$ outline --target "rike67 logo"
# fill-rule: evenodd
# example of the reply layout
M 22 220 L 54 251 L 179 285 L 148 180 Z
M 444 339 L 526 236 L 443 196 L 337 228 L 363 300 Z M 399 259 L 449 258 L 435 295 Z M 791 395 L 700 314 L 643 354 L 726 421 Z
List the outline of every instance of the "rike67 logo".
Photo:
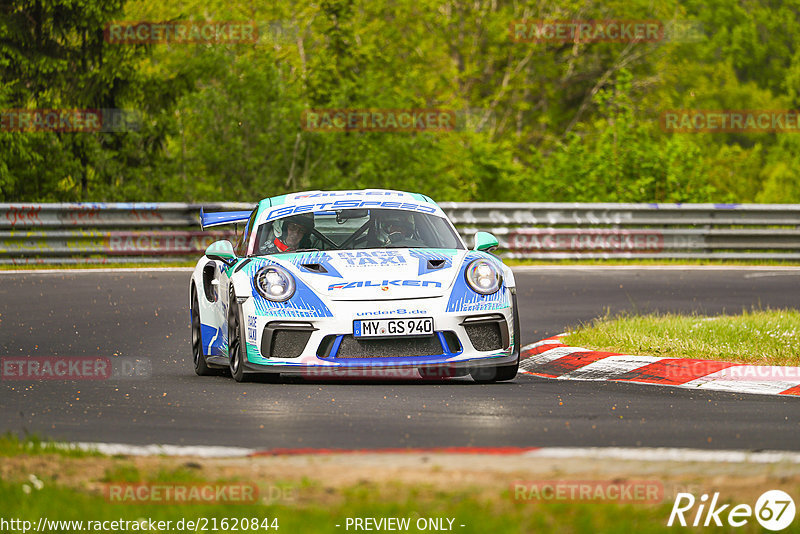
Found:
M 779 531 L 785 529 L 793 522 L 796 510 L 793 499 L 786 493 L 780 490 L 769 490 L 762 494 L 757 500 L 754 508 L 747 504 L 740 504 L 733 506 L 729 504 L 718 504 L 719 498 L 719 493 L 714 493 L 709 503 L 707 494 L 702 495 L 698 501 L 691 493 L 678 493 L 675 500 L 667 525 L 672 527 L 675 521 L 682 526 L 723 526 L 724 522 L 733 527 L 741 527 L 748 523 L 753 516 L 764 529 L 772 531 Z M 687 517 L 691 518 L 694 513 L 693 522 L 687 523 Z

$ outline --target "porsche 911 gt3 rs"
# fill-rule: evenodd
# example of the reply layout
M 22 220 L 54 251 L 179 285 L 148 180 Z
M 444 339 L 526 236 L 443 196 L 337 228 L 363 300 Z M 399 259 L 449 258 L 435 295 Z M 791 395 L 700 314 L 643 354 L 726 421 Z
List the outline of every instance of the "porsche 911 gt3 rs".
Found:
M 512 380 L 518 371 L 520 338 L 514 275 L 491 251 L 499 244 L 492 234 L 477 231 L 473 249 L 469 250 L 441 208 L 426 195 L 390 190 L 301 192 L 264 199 L 251 211 L 201 213 L 202 229 L 228 224 L 243 224 L 235 243 L 225 240 L 212 243 L 194 269 L 189 290 L 194 371 L 204 376 L 226 367 L 238 382 L 255 373 L 332 376 L 339 372 L 410 371 L 422 377 L 471 375 L 477 383 Z

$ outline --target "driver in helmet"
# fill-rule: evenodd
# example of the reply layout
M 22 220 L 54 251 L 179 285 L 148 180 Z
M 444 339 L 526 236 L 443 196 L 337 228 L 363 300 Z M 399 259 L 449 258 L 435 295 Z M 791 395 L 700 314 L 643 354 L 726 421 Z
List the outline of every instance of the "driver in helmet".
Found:
M 413 238 L 413 233 L 414 227 L 411 214 L 399 213 L 392 213 L 382 218 L 382 228 L 386 237 L 384 241 L 384 245 L 397 244 Z
M 310 234 L 314 227 L 314 218 L 312 214 L 298 214 L 286 218 L 282 220 L 282 233 L 274 239 L 273 243 L 279 252 L 291 252 L 300 248 L 300 244 L 303 239 Z

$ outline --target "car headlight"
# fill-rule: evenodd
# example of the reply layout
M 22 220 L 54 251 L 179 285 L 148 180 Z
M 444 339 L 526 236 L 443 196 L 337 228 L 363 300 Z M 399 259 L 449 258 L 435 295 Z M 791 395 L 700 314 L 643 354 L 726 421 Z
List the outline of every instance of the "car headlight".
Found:
M 292 297 L 295 291 L 295 282 L 293 277 L 284 269 L 275 265 L 270 265 L 262 268 L 256 273 L 254 278 L 255 286 L 260 295 L 269 300 L 280 302 L 285 301 Z
M 482 259 L 478 259 L 471 262 L 467 267 L 465 271 L 465 276 L 469 286 L 478 293 L 488 295 L 498 291 L 502 283 L 502 275 L 492 262 Z

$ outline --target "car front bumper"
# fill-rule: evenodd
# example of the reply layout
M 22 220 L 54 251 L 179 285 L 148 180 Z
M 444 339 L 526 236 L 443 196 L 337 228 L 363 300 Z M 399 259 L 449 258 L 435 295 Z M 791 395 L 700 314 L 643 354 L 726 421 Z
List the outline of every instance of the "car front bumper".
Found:
M 283 317 L 257 314 L 251 298 L 239 303 L 242 320 L 242 339 L 246 340 L 247 354 L 245 369 L 253 373 L 301 374 L 307 376 L 336 376 L 337 370 L 372 372 L 377 370 L 436 369 L 452 376 L 460 376 L 474 368 L 515 364 L 519 355 L 519 340 L 515 337 L 513 307 L 445 313 L 446 297 L 399 301 L 339 301 L 332 303 L 333 316 L 321 318 Z M 424 338 L 395 337 L 380 339 L 358 340 L 353 337 L 353 321 L 358 320 L 399 318 L 433 317 L 435 336 Z

